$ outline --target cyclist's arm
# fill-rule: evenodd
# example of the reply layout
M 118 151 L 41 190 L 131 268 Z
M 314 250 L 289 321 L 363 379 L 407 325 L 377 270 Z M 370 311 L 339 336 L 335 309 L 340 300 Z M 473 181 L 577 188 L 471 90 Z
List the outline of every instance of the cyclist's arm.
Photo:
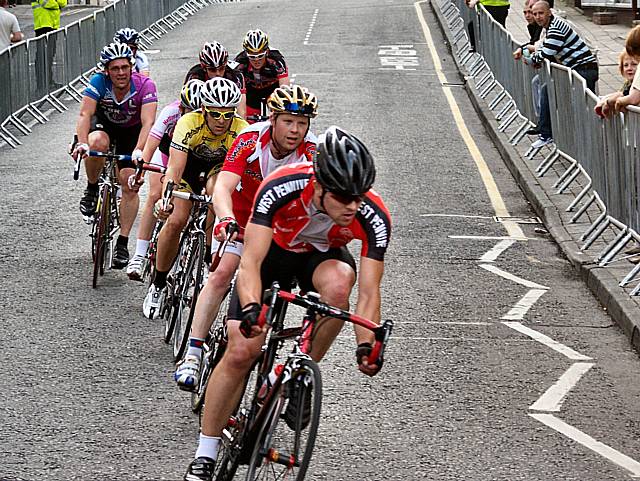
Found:
M 78 117 L 76 127 L 76 131 L 78 138 L 78 143 L 88 144 L 88 137 L 91 126 L 91 120 L 96 111 L 97 105 L 97 101 L 87 96 L 84 96 L 81 103 L 79 116 Z
M 142 150 L 144 147 L 148 137 L 151 129 L 154 123 L 157 109 L 157 102 L 150 102 L 142 105 L 141 110 L 141 119 L 142 127 L 138 139 L 137 143 L 135 148 Z
M 150 162 L 157 148 L 159 147 L 161 140 L 152 135 L 148 135 L 143 151 L 143 160 L 146 162 Z M 144 171 L 143 174 L 144 176 Z
M 262 263 L 268 252 L 271 245 L 273 234 L 273 228 L 256 224 L 249 222 L 246 228 L 245 235 L 244 248 L 240 263 L 237 280 L 238 292 L 241 306 L 245 306 L 250 303 L 256 303 L 260 304 L 262 300 L 261 267 Z
M 356 310 L 357 314 L 379 325 L 381 316 L 380 311 L 381 303 L 380 286 L 384 270 L 384 262 L 365 257 L 361 257 L 360 270 L 358 277 L 358 296 Z M 355 331 L 356 339 L 358 344 L 366 342 L 374 343 L 374 336 L 372 332 L 362 327 L 355 325 Z
M 218 175 L 214 189 L 214 197 L 215 201 L 214 208 L 216 214 L 219 219 L 227 217 L 231 217 L 235 218 L 233 210 L 232 199 L 232 195 L 241 179 L 241 176 L 232 172 L 222 170 Z
M 169 159 L 165 176 L 164 185 L 166 185 L 167 180 L 172 180 L 176 185 L 180 184 L 187 162 L 187 153 L 172 147 L 171 146 Z

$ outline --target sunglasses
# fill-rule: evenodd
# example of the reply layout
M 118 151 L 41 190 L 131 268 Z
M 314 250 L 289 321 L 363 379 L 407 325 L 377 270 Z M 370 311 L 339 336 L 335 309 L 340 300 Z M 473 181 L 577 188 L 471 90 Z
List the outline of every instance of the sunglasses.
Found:
M 354 202 L 359 203 L 361 203 L 365 197 L 365 195 L 342 195 L 331 192 L 332 197 L 337 201 L 342 204 L 346 205 L 350 204 Z
M 267 53 L 265 52 L 258 54 L 247 54 L 247 57 L 252 60 L 258 60 L 266 57 Z
M 235 114 L 235 110 L 224 112 L 216 111 L 218 110 L 213 110 L 205 109 L 206 112 L 215 120 L 223 119 L 225 120 L 229 120 L 233 118 Z

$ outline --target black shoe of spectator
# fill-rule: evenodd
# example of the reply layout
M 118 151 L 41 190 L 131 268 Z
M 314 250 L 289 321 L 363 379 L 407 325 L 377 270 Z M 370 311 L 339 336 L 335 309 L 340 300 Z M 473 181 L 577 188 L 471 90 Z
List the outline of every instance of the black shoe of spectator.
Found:
M 129 259 L 129 253 L 126 245 L 116 243 L 114 254 L 112 262 L 112 267 L 115 269 L 122 269 L 128 265 Z
M 532 127 L 526 131 L 526 135 L 536 136 L 540 134 L 540 132 L 537 127 Z

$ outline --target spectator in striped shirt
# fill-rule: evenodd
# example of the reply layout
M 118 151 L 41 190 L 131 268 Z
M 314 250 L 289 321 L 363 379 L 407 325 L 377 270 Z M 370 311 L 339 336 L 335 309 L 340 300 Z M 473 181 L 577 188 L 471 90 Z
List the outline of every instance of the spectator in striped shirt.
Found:
M 597 60 L 582 38 L 562 19 L 553 15 L 548 2 L 541 0 L 533 5 L 532 12 L 536 23 L 546 30 L 546 36 L 541 46 L 532 56 L 533 62 L 540 64 L 545 59 L 573 69 L 585 79 L 587 86 L 592 92 L 596 93 L 596 84 L 599 78 Z M 539 127 L 540 135 L 538 139 L 532 146 L 538 148 L 553 142 L 547 87 L 545 83 L 541 90 Z

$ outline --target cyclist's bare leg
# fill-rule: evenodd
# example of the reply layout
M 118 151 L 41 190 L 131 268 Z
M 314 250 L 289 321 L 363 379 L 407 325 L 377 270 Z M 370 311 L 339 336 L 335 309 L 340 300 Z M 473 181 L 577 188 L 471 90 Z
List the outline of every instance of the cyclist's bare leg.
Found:
M 240 257 L 231 253 L 224 253 L 216 270 L 210 274 L 206 283 L 198 298 L 197 302 L 190 336 L 199 339 L 205 339 L 213 321 L 218 313 L 221 301 L 228 288 L 234 273 L 239 265 Z
M 156 265 L 156 270 L 163 272 L 168 272 L 178 251 L 180 234 L 186 225 L 188 220 L 191 208 L 191 202 L 186 200 L 180 199 L 173 197 L 172 202 L 174 207 L 172 212 L 159 234 L 158 239 L 158 243 Z
M 95 185 L 98 181 L 100 173 L 102 170 L 105 163 L 105 159 L 101 158 L 87 157 L 85 160 L 85 169 L 88 182 Z M 107 152 L 110 147 L 110 137 L 103 131 L 94 131 L 89 134 L 88 139 L 88 143 L 90 150 L 94 150 L 103 152 Z
M 312 281 L 314 286 L 321 296 L 321 300 L 331 305 L 345 310 L 349 310 L 349 298 L 356 279 L 355 273 L 351 266 L 338 260 L 331 259 L 320 263 L 313 273 Z M 326 353 L 343 326 L 344 322 L 333 318 L 324 318 L 317 322 L 313 337 L 310 355 L 316 361 L 320 361 Z
M 120 235 L 128 238 L 137 214 L 139 205 L 139 197 L 137 192 L 129 188 L 128 179 L 131 175 L 135 175 L 135 169 L 131 168 L 124 168 L 119 171 L 118 177 L 122 191 L 122 196 L 120 206 Z
M 212 245 L 213 227 L 215 216 L 212 206 L 208 210 L 207 214 L 206 227 L 207 225 L 206 234 L 206 244 L 209 248 Z M 215 182 L 218 174 L 212 176 L 207 179 L 206 189 L 207 195 L 212 195 L 214 190 Z
M 212 373 L 207 387 L 202 424 L 202 432 L 205 436 L 220 437 L 242 395 L 244 384 L 241 380 L 245 378 L 256 358 L 260 355 L 265 335 L 261 335 L 250 339 L 244 338 L 239 329 L 240 321 L 228 321 L 228 331 L 229 341 L 224 354 L 221 360 Z
M 162 190 L 162 185 L 161 180 L 162 174 L 154 172 L 148 172 L 146 176 L 149 184 L 149 190 L 147 199 L 144 205 L 138 229 L 137 238 L 143 240 L 150 240 L 151 236 L 156 220 L 153 214 L 153 208 L 158 199 L 160 199 Z

